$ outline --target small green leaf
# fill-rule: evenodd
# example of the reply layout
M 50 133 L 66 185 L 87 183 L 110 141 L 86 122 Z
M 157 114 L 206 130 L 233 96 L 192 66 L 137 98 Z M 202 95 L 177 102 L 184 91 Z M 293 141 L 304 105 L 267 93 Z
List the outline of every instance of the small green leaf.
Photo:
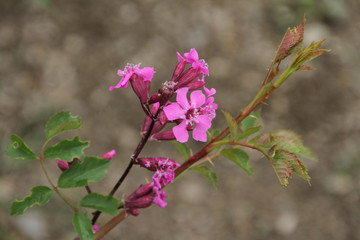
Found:
M 12 203 L 11 207 L 11 211 L 10 215 L 20 215 L 24 214 L 24 213 L 27 208 L 31 207 L 36 204 L 40 206 L 42 206 L 46 204 L 50 199 L 52 195 L 53 191 L 48 187 L 44 186 L 37 186 L 33 188 L 32 187 L 31 193 L 30 195 L 26 197 L 21 201 L 16 200 Z
M 175 140 L 174 140 L 170 142 L 172 142 L 172 143 L 180 153 L 183 157 L 185 159 L 187 159 L 191 157 L 190 150 L 188 147 L 185 143 L 181 143 Z
M 20 137 L 16 135 L 11 135 L 11 139 L 12 143 L 10 143 L 6 151 L 7 155 L 10 157 L 18 159 L 31 160 L 33 160 L 37 158 L 37 157 L 30 149 Z
M 241 123 L 241 130 L 244 131 L 250 128 L 254 127 L 260 117 L 261 111 L 261 109 L 258 110 L 254 112 L 250 113 L 250 115 L 245 118 Z
M 48 121 L 45 128 L 45 135 L 47 140 L 49 140 L 56 136 L 65 131 L 77 129 L 81 128 L 81 124 L 80 119 L 78 116 L 72 116 L 70 112 L 60 112 L 51 117 Z
M 111 196 L 106 196 L 100 195 L 96 193 L 92 193 L 92 194 L 87 195 L 79 202 L 80 206 L 85 207 L 92 208 L 109 214 L 113 216 L 115 216 L 119 213 L 118 208 L 120 204 L 118 200 L 115 198 Z
M 236 139 L 238 134 L 238 123 L 237 125 L 236 121 L 228 112 L 222 111 L 226 119 L 227 123 L 228 126 L 231 134 L 231 137 L 234 139 Z
M 253 174 L 253 169 L 252 167 L 248 165 L 250 159 L 246 152 L 243 151 L 243 150 L 235 148 L 224 148 L 220 153 L 220 155 L 225 157 L 229 159 L 245 170 L 250 176 Z
M 262 127 L 261 125 L 256 127 L 251 127 L 240 133 L 237 139 L 238 142 L 240 140 L 246 138 L 253 134 L 254 134 L 259 131 Z
M 79 213 L 75 213 L 72 221 L 74 227 L 77 233 L 81 240 L 93 240 L 94 238 L 94 236 L 92 226 L 90 219 Z
M 58 186 L 62 188 L 68 188 L 84 186 L 88 185 L 89 182 L 97 182 L 105 177 L 110 166 L 110 161 L 101 158 L 95 157 L 85 157 L 82 163 L 76 162 L 67 170 L 63 172 L 60 176 L 58 180 Z
M 198 166 L 190 168 L 198 172 L 204 176 L 211 182 L 215 189 L 217 189 L 218 185 L 218 182 L 216 173 L 210 168 L 206 166 Z
M 78 135 L 71 140 L 63 140 L 58 143 L 55 145 L 48 147 L 44 152 L 44 157 L 47 159 L 58 159 L 69 162 L 73 160 L 73 158 L 77 157 L 78 158 L 82 157 L 84 153 L 83 150 L 89 146 L 89 142 L 88 141 L 84 142 L 81 142 Z

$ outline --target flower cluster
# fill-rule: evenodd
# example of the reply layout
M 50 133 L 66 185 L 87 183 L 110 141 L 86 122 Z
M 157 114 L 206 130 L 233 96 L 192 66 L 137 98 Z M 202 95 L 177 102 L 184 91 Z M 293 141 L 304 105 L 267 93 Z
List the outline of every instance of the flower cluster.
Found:
M 121 78 L 117 85 L 109 88 L 110 91 L 116 88 L 127 88 L 129 81 L 140 102 L 142 107 L 146 115 L 141 131 L 143 138 L 163 141 L 175 139 L 182 143 L 187 142 L 189 138 L 189 131 L 192 131 L 193 139 L 199 141 L 206 142 L 207 138 L 207 132 L 211 125 L 212 120 L 216 115 L 217 104 L 215 103 L 213 95 L 217 92 L 214 88 L 210 89 L 205 87 L 205 76 L 209 76 L 209 71 L 207 63 L 202 59 L 200 59 L 196 50 L 193 48 L 188 52 L 182 55 L 177 52 L 177 58 L 178 62 L 173 73 L 171 80 L 163 83 L 156 94 L 150 95 L 150 83 L 155 73 L 154 68 L 148 67 L 140 68 L 140 64 L 127 64 L 124 70 L 119 70 L 118 74 Z M 175 179 L 174 168 L 181 166 L 171 159 L 158 157 L 149 157 L 133 159 L 133 163 L 141 166 L 151 171 L 155 172 L 152 178 L 152 182 L 141 186 L 134 192 L 126 198 L 125 207 L 131 214 L 136 215 L 139 213 L 137 209 L 147 207 L 154 203 L 164 208 L 167 204 L 164 200 L 166 196 L 162 188 Z M 168 123 L 176 125 L 170 130 L 162 131 Z M 171 98 L 176 93 L 176 102 L 171 102 Z M 191 91 L 189 100 L 187 95 Z

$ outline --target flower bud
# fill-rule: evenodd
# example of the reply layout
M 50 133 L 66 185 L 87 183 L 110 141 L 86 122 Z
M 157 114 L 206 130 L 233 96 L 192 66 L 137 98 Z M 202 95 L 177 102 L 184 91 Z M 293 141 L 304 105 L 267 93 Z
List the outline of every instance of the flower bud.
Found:
M 110 160 L 116 155 L 116 151 L 114 150 L 112 150 L 108 152 L 103 154 L 104 155 L 99 156 L 102 158 L 105 158 L 106 160 Z
M 167 141 L 174 140 L 175 138 L 174 134 L 172 130 L 167 130 L 169 131 L 165 131 L 161 133 L 153 135 L 150 138 L 150 140 Z
M 136 208 L 146 208 L 150 206 L 153 202 L 154 201 L 154 197 L 152 193 L 150 194 L 149 194 L 140 198 L 135 199 L 130 201 L 126 201 L 125 206 L 125 208 L 131 209 Z
M 134 216 L 138 216 L 140 213 L 138 209 L 127 209 L 127 212 L 132 215 Z
M 144 196 L 152 192 L 153 184 L 152 182 L 144 185 L 142 185 L 136 190 L 126 198 L 126 201 L 131 201 Z
M 172 82 L 177 82 L 178 77 L 179 77 L 184 70 L 185 68 L 186 63 L 185 59 L 184 59 L 180 61 L 175 68 L 171 81 Z
M 195 81 L 190 83 L 186 86 L 190 89 L 188 90 L 194 90 L 202 87 L 206 84 L 205 83 L 204 81 Z
M 176 90 L 185 87 L 190 83 L 196 78 L 201 74 L 199 73 L 201 73 L 199 69 L 197 69 L 190 67 L 192 68 L 187 69 L 179 78 L 178 80 L 178 84 L 176 85 L 174 90 Z
M 152 104 L 160 101 L 161 99 L 161 93 L 155 93 L 157 94 L 153 94 L 150 98 L 148 102 L 148 104 Z
M 156 171 L 157 167 L 157 160 L 154 158 L 138 158 L 137 160 L 136 158 L 136 163 L 140 165 L 140 166 L 145 168 L 151 171 Z
M 69 168 L 69 164 L 68 162 L 57 159 L 56 160 L 58 167 L 62 170 L 60 171 L 65 171 Z

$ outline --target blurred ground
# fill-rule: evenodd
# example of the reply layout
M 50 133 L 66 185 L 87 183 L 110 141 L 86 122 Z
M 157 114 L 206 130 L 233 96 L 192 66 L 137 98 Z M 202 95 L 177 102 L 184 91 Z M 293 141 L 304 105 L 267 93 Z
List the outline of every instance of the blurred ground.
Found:
M 207 181 L 196 173 L 190 174 L 166 189 L 169 205 L 165 210 L 155 207 L 142 211 L 139 217 L 130 217 L 104 239 L 269 239 L 276 240 L 289 239 L 346 240 L 359 238 L 360 206 L 360 73 L 358 69 L 360 57 L 360 2 L 356 0 L 286 1 L 282 0 L 264 1 L 229 0 L 217 1 L 165 1 L 146 0 L 142 1 L 102 1 L 0 0 L 0 7 L 0 177 L 0 239 L 71 239 L 75 236 L 71 226 L 71 212 L 55 195 L 46 207 L 29 209 L 24 216 L 9 217 L 10 202 L 28 195 L 32 185 L 47 184 L 37 162 L 24 162 L 7 158 L 4 153 L 12 133 L 19 135 L 34 149 L 38 149 L 43 140 L 43 128 L 49 116 L 60 110 L 68 110 L 82 118 L 85 126 L 78 132 L 83 140 L 90 140 L 92 145 L 85 154 L 98 155 L 115 148 L 119 155 L 113 160 L 110 176 L 99 184 L 93 184 L 93 188 L 106 193 L 117 179 L 138 141 L 143 114 L 131 89 L 108 92 L 107 87 L 118 82 L 117 70 L 129 62 L 155 67 L 156 73 L 152 84 L 154 92 L 162 81 L 169 80 L 176 62 L 176 51 L 184 53 L 194 46 L 210 66 L 209 86 L 217 89 L 216 100 L 221 108 L 235 115 L 249 102 L 261 83 L 286 27 L 300 24 L 303 14 L 307 15 L 306 43 L 326 38 L 325 47 L 333 50 L 311 64 L 317 71 L 296 74 L 274 94 L 263 109 L 263 120 L 268 131 L 283 128 L 296 130 L 320 159 L 318 163 L 305 161 L 312 178 L 312 187 L 297 177 L 293 178 L 287 188 L 281 186 L 267 161 L 255 153 L 251 163 L 256 173 L 250 178 L 243 171 L 224 159 L 215 160 L 219 181 L 219 190 L 215 191 Z M 144 169 L 134 169 L 126 183 L 116 196 L 120 198 L 143 182 Z M 170 144 L 151 143 L 144 151 L 143 156 L 174 156 L 174 150 Z M 50 172 L 54 178 L 60 173 L 53 162 L 49 162 Z M 66 194 L 78 200 L 83 192 L 70 190 Z M 221 126 L 225 121 L 219 112 L 213 126 Z M 99 223 L 104 223 L 108 217 L 102 216 Z

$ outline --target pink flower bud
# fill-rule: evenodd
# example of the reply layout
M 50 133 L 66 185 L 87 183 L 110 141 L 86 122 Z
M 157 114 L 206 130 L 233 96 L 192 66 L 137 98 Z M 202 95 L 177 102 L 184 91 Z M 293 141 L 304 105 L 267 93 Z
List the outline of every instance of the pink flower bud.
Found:
M 152 182 L 144 185 L 142 185 L 126 198 L 126 201 L 131 201 L 135 199 L 139 198 L 148 194 L 152 192 L 153 184 Z
M 136 161 L 136 163 L 140 165 L 140 166 L 145 168 L 151 171 L 156 171 L 157 167 L 157 160 L 154 158 L 138 158 Z
M 114 150 L 112 150 L 108 152 L 103 154 L 102 156 L 101 154 L 101 158 L 105 158 L 107 160 L 111 160 L 114 156 L 116 153 L 116 151 Z
M 169 131 L 165 131 L 161 133 L 153 135 L 150 138 L 150 140 L 167 141 L 174 140 L 175 138 L 175 136 L 172 130 L 167 130 Z
M 127 209 L 127 212 L 134 216 L 138 216 L 140 213 L 138 209 Z
M 185 68 L 186 62 L 184 58 L 182 61 L 181 59 L 175 68 L 171 81 L 172 82 L 177 82 L 178 77 L 179 77 L 184 70 Z
M 205 83 L 204 81 L 195 81 L 190 83 L 186 86 L 190 89 L 188 90 L 194 90 L 202 87 L 206 84 Z
M 198 69 L 192 68 L 192 67 L 188 69 L 179 77 L 178 82 L 179 83 L 175 86 L 175 90 L 185 87 L 200 75 L 201 71 Z
M 125 208 L 131 209 L 134 208 L 146 208 L 150 206 L 153 202 L 154 200 L 154 196 L 151 194 L 149 194 L 140 198 L 134 199 L 136 200 L 126 201 L 125 206 Z
M 160 101 L 161 99 L 161 93 L 155 93 L 157 94 L 153 94 L 150 98 L 148 102 L 148 104 L 152 104 Z
M 69 164 L 68 162 L 57 159 L 56 161 L 58 166 L 61 170 L 61 171 L 65 171 L 69 168 Z

